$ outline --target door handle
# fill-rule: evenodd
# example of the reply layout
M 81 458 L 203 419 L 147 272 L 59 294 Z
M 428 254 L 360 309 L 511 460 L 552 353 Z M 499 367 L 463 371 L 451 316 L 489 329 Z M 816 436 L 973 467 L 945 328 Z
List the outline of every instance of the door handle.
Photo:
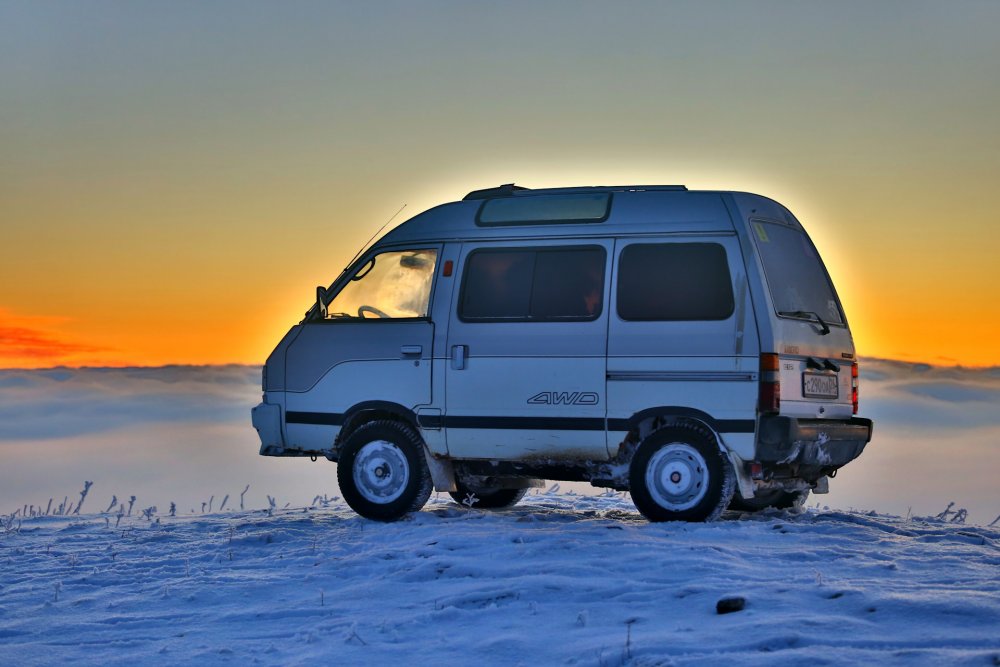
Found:
M 452 349 L 451 365 L 454 370 L 464 370 L 466 366 L 466 359 L 468 351 L 468 347 L 464 345 L 454 345 Z
M 405 356 L 408 355 L 418 355 L 422 354 L 422 345 L 403 345 L 400 349 L 401 354 Z

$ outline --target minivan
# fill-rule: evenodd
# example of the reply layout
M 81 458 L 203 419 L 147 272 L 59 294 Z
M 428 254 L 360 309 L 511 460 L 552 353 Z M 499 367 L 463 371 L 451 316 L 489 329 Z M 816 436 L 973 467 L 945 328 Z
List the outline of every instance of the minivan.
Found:
M 858 363 L 848 322 L 825 265 L 801 224 L 782 204 L 756 194 L 689 190 L 683 186 L 638 186 L 529 189 L 509 184 L 472 193 L 422 213 L 395 227 L 352 262 L 331 285 L 317 287 L 315 303 L 279 342 L 263 368 L 263 401 L 251 411 L 264 456 L 324 457 L 336 463 L 342 498 L 363 517 L 389 522 L 421 509 L 434 489 L 479 509 L 509 508 L 544 480 L 579 481 L 630 493 L 638 510 L 650 521 L 712 521 L 724 511 L 800 507 L 810 492 L 825 493 L 837 470 L 860 455 L 872 437 L 872 421 L 858 416 Z

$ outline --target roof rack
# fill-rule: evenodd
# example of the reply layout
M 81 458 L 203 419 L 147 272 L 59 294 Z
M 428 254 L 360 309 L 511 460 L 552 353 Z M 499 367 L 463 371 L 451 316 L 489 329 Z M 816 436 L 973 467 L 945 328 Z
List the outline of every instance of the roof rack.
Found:
M 462 200 L 478 200 L 496 197 L 502 197 L 511 196 L 516 191 L 521 191 L 528 190 L 528 188 L 509 183 L 497 187 L 477 190 L 470 192 Z
M 665 191 L 688 191 L 687 187 L 683 185 L 634 185 L 612 186 L 597 186 L 533 189 L 509 183 L 497 187 L 471 191 L 462 200 L 480 200 L 494 198 L 515 196 L 519 194 L 559 194 L 609 192 Z

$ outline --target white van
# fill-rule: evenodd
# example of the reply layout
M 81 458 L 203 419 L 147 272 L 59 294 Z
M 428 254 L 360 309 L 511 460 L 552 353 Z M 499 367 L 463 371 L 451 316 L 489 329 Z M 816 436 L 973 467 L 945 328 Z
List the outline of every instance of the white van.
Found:
M 507 508 L 544 479 L 578 481 L 630 492 L 638 509 L 650 520 L 712 520 L 728 507 L 743 510 L 799 504 L 811 490 L 823 494 L 840 467 L 859 456 L 872 436 L 872 421 L 855 416 L 858 410 L 858 369 L 852 337 L 841 304 L 819 255 L 798 220 L 782 204 L 754 194 L 688 190 L 681 185 L 529 189 L 504 184 L 421 213 L 387 233 L 327 287 L 317 287 L 317 302 L 276 346 L 263 368 L 263 402 L 251 411 L 264 456 L 324 457 L 335 462 L 342 495 L 353 509 L 367 518 L 390 521 L 422 508 L 433 488 L 480 508 Z

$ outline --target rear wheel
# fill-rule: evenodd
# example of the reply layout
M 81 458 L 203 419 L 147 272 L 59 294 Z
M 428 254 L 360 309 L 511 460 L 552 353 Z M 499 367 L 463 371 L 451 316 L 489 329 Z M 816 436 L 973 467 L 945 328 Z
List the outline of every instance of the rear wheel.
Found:
M 461 481 L 456 481 L 456 491 L 448 494 L 458 503 L 480 509 L 501 509 L 511 507 L 521 500 L 527 492 L 527 488 L 514 489 L 496 488 L 492 489 L 465 485 Z
M 631 495 L 637 508 L 649 521 L 712 521 L 729 505 L 734 489 L 734 476 L 729 462 L 720 451 L 712 434 L 699 427 L 683 425 L 664 428 L 653 433 L 641 442 L 631 462 L 629 475 Z
M 341 449 L 337 469 L 338 482 L 345 500 L 360 516 L 379 521 L 394 521 L 411 512 L 419 511 L 429 498 L 432 488 L 431 477 L 424 457 L 423 444 L 418 434 L 409 426 L 400 422 L 381 420 L 368 423 L 360 427 L 349 436 Z

